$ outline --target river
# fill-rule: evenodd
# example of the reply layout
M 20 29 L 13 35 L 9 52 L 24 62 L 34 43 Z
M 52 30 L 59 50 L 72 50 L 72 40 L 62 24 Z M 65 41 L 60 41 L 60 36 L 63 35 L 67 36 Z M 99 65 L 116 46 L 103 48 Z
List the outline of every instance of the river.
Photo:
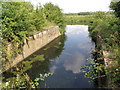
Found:
M 95 48 L 94 42 L 92 42 L 90 35 L 89 37 L 88 26 L 86 25 L 66 25 L 66 31 L 65 35 L 61 36 L 57 38 L 53 41 L 44 47 L 25 59 L 25 61 L 29 61 L 40 55 L 44 55 L 45 60 L 41 62 L 42 61 L 36 61 L 31 64 L 30 69 L 29 69 L 26 71 L 32 80 L 38 77 L 40 73 L 44 74 L 45 73 L 51 73 L 53 74 L 46 78 L 45 77 L 45 81 L 40 81 L 39 80 L 40 84 L 39 86 L 43 88 L 45 87 L 50 88 L 91 88 L 95 87 L 95 82 L 90 81 L 90 79 L 89 78 L 85 78 L 84 75 L 86 73 L 80 72 L 80 71 L 83 65 L 90 64 L 90 63 L 87 59 L 92 57 L 91 51 Z

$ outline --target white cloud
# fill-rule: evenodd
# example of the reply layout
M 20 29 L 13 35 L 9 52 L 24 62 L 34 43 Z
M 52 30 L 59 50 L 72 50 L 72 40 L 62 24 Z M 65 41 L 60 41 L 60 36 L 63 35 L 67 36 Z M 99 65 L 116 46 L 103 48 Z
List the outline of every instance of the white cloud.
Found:
M 79 73 L 80 71 L 81 66 L 85 65 L 86 62 L 85 59 L 84 55 L 80 54 L 82 53 L 76 52 L 73 56 L 72 54 L 72 58 L 71 56 L 69 60 L 65 60 L 65 62 L 63 66 L 64 66 L 65 70 L 70 71 L 72 71 L 74 73 Z
M 67 34 L 69 33 L 69 34 L 80 34 L 80 33 L 84 33 L 85 35 L 88 35 L 88 26 L 87 25 L 68 25 L 66 26 L 66 32 Z M 75 29 L 73 30 L 73 29 Z M 74 30 L 76 30 L 74 31 Z M 82 30 L 82 31 L 81 31 Z M 85 33 L 86 33 L 86 34 Z

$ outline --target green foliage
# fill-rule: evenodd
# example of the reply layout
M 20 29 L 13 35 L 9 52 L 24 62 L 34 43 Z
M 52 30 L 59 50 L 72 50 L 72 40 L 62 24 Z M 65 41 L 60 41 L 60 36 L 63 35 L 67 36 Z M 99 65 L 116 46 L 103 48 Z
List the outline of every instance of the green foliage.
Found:
M 17 41 L 17 40 L 21 40 L 25 39 L 26 35 L 26 33 L 27 35 L 29 31 L 30 32 L 34 30 L 38 30 L 42 28 L 45 20 L 44 19 L 42 13 L 41 7 L 40 7 L 35 10 L 34 9 L 32 5 L 28 2 L 4 2 L 2 5 L 3 8 L 2 13 L 2 28 L 3 38 L 6 39 L 8 40 L 6 41 L 10 41 L 10 42 L 14 40 Z
M 97 75 L 99 74 L 98 73 L 102 72 L 107 68 L 105 66 L 97 62 L 97 60 L 91 59 L 86 59 L 92 63 L 89 65 L 85 65 L 81 68 L 81 72 L 85 73 L 84 77 L 85 76 L 87 78 L 93 79 L 93 80 L 98 78 L 102 76 Z
M 0 41 L 2 41 L 2 49 L 2 61 L 4 65 L 8 62 L 11 63 L 18 54 L 22 54 L 22 48 L 24 44 L 24 40 L 27 39 L 28 41 L 28 36 L 33 35 L 34 33 L 43 31 L 45 26 L 49 26 L 49 23 L 55 23 L 54 26 L 57 25 L 59 25 L 61 29 L 64 26 L 63 21 L 62 13 L 58 6 L 53 5 L 49 8 L 54 8 L 55 10 L 54 14 L 50 16 L 51 20 L 50 21 L 47 17 L 46 19 L 46 13 L 44 12 L 52 12 L 54 11 L 43 9 L 47 7 L 44 7 L 44 8 L 39 5 L 38 5 L 35 10 L 34 8 L 30 2 L 3 2 L 2 5 L 2 15 L 1 19 L 2 25 L 2 40 L 1 39 Z M 35 80 L 31 80 L 29 76 L 26 72 L 28 70 L 32 67 L 32 63 L 36 61 L 44 61 L 43 55 L 39 55 L 37 56 L 36 56 L 31 60 L 23 62 L 22 63 L 22 64 L 11 70 L 8 74 L 13 74 L 9 76 L 11 77 L 4 78 L 2 83 L 0 83 L 1 84 L 3 89 L 8 88 L 13 88 L 18 89 L 23 88 L 27 88 L 32 89 L 30 88 L 35 88 L 40 85 L 38 81 L 42 81 L 51 74 L 49 73 L 44 74 L 40 74 L 40 77 L 36 78 Z M 8 52 L 8 46 L 10 42 L 10 49 Z M 64 31 L 63 29 L 62 32 Z
M 46 3 L 44 6 L 44 10 L 45 16 L 47 20 L 56 24 L 59 26 L 61 27 L 59 28 L 63 28 L 64 26 L 64 20 L 62 10 L 56 5 L 51 4 L 53 3 Z
M 115 46 L 117 48 L 119 48 L 120 42 L 119 44 L 120 38 L 119 40 L 120 36 L 119 38 L 120 30 L 119 31 L 120 25 L 119 27 L 120 22 L 119 19 L 114 16 L 107 16 L 105 15 L 104 17 L 103 13 L 101 17 L 102 17 L 104 18 L 99 18 L 99 17 L 93 20 L 95 21 L 91 24 L 90 23 L 90 27 L 88 28 L 90 28 L 90 32 L 93 37 L 97 39 L 100 38 L 101 38 L 104 43 L 101 43 L 107 48 L 103 48 L 109 50 L 114 51 Z M 101 37 L 98 37 L 99 36 Z
M 99 19 L 101 19 L 105 18 L 106 13 L 101 11 L 96 12 L 94 14 L 94 18 Z
M 117 66 L 115 66 L 110 69 L 110 68 L 105 66 L 104 64 L 100 64 L 99 60 L 89 59 L 88 60 L 92 63 L 89 65 L 85 65 L 81 68 L 81 72 L 86 73 L 83 75 L 87 78 L 89 78 L 93 81 L 94 80 L 96 80 L 100 78 L 107 77 L 108 81 L 110 85 L 109 87 L 109 85 L 105 87 L 109 88 L 116 87 L 114 88 L 119 87 L 120 80 L 119 76 L 120 78 L 120 71 L 119 73 L 120 67 L 116 65 Z
M 36 57 L 32 58 L 32 61 L 37 61 L 35 60 L 39 61 L 37 60 L 41 61 L 44 61 L 45 60 L 43 56 L 45 55 L 37 55 Z
M 84 24 L 84 25 L 88 24 L 93 21 L 94 17 L 93 19 L 93 15 L 78 15 L 74 14 L 76 15 L 72 14 L 74 15 L 69 14 L 71 15 L 67 14 L 69 15 L 64 15 L 65 20 L 65 24 L 72 24 L 70 25 L 79 24 Z
M 82 12 L 78 13 L 78 15 L 92 15 L 94 13 L 92 12 Z
M 32 63 L 37 62 L 35 61 L 40 61 L 44 60 L 43 55 L 38 55 L 37 57 L 33 58 L 32 59 L 28 61 L 29 60 L 26 60 L 22 62 L 18 65 L 5 73 L 10 74 L 9 77 L 6 77 L 6 75 L 4 79 L 3 77 L 3 81 L 4 82 L 0 83 L 1 86 L 2 84 L 2 88 L 5 89 L 13 88 L 16 89 L 21 89 L 26 88 L 30 89 L 39 87 L 40 81 L 44 81 L 45 79 L 46 78 L 51 75 L 52 75 L 52 73 L 48 73 L 40 74 L 39 77 L 36 78 L 32 80 L 27 72 L 31 67 L 32 69 Z M 3 76 L 4 78 L 4 73 Z
M 2 31 L 3 39 L 9 42 L 23 42 L 23 39 L 27 38 L 25 37 L 31 34 L 31 32 L 38 31 L 40 31 L 43 27 L 44 25 L 45 27 L 45 20 L 46 22 L 45 18 L 51 22 L 53 22 L 60 26 L 61 28 L 63 25 L 63 15 L 60 8 L 59 7 L 54 5 L 50 3 L 49 3 L 43 6 L 45 7 L 43 9 L 40 5 L 36 7 L 36 10 L 34 10 L 34 9 L 30 2 L 3 2 L 2 5 Z
M 52 4 L 52 3 L 48 3 L 44 5 L 44 12 L 47 20 L 52 21 L 57 24 L 59 23 L 62 16 L 61 9 L 57 6 Z
M 116 2 L 111 2 L 110 7 L 111 8 L 113 9 L 116 16 L 120 18 L 120 1 Z
M 69 13 L 64 15 L 65 20 L 65 24 L 69 24 L 73 25 L 76 24 L 80 24 L 89 25 L 90 23 L 94 23 L 92 22 L 98 20 L 99 19 L 106 18 L 108 16 L 112 16 L 113 13 L 111 12 L 104 12 L 100 11 L 98 12 L 81 12 L 77 14 L 78 13 Z M 91 24 L 90 26 L 92 26 Z M 96 19 L 97 20 L 95 20 L 95 19 Z
M 109 65 L 109 66 L 108 70 L 104 70 L 106 71 L 106 77 L 107 75 L 110 80 L 108 80 L 112 83 L 111 84 L 113 88 L 113 84 L 117 86 L 120 86 L 118 85 L 119 81 L 119 77 L 120 79 L 119 73 L 115 70 L 119 70 L 120 62 L 120 46 L 119 48 L 120 44 L 120 19 L 118 18 L 120 13 L 119 14 L 119 9 L 118 9 L 120 5 L 119 6 L 117 2 L 114 2 L 113 4 L 112 2 L 110 7 L 114 9 L 112 10 L 115 10 L 115 15 L 118 17 L 116 17 L 113 15 L 108 15 L 104 13 L 100 12 L 98 12 L 93 16 L 95 16 L 93 21 L 94 22 L 89 24 L 89 29 L 90 33 L 96 44 L 96 48 L 102 47 L 98 50 L 103 51 L 108 51 L 112 53 L 109 57 L 110 58 L 107 58 L 112 60 L 112 65 Z M 100 65 L 99 67 L 101 68 Z
M 38 88 L 40 83 L 38 82 L 40 81 L 44 81 L 45 79 L 46 78 L 51 75 L 53 74 L 51 73 L 40 74 L 39 77 L 35 78 L 37 79 L 31 80 L 30 77 L 26 74 L 28 73 L 25 73 L 21 75 L 19 74 L 17 74 L 16 77 L 12 77 L 5 80 L 7 81 L 5 82 L 0 83 L 2 84 L 2 89 L 8 89 L 12 88 L 17 89 L 21 89 L 25 88 L 30 89 L 36 88 L 37 89 Z
M 5 59 L 10 61 L 10 56 L 12 60 L 17 54 L 22 53 L 22 48 L 24 44 L 24 40 L 29 38 L 27 37 L 31 35 L 32 35 L 37 32 L 43 31 L 43 27 L 45 27 L 47 21 L 48 19 L 50 22 L 51 23 L 55 23 L 55 24 L 60 26 L 60 28 L 63 28 L 64 24 L 63 23 L 63 15 L 60 8 L 59 7 L 52 4 L 51 3 L 44 5 L 44 8 L 39 5 L 38 5 L 35 10 L 34 8 L 30 2 L 3 2 L 2 5 L 2 18 L 1 16 L 2 22 L 2 35 L 3 41 L 2 39 L 4 49 L 3 50 L 2 52 L 4 52 L 3 55 L 3 56 Z M 7 51 L 7 46 L 9 42 L 12 43 L 12 50 L 9 54 L 8 56 Z M 64 30 L 62 29 L 60 29 L 60 32 L 64 32 Z M 48 16 L 48 17 L 45 16 L 49 15 Z
M 48 77 L 53 74 L 51 73 L 49 73 L 49 65 L 48 66 L 49 61 L 48 60 L 55 58 L 60 55 L 60 54 L 63 49 L 65 37 L 65 34 L 63 37 L 63 35 L 59 37 L 55 39 L 56 40 L 50 43 L 45 47 L 43 48 L 39 51 L 35 53 L 31 56 L 27 58 L 21 62 L 16 65 L 16 66 L 5 72 L 5 75 L 4 72 L 2 76 L 4 77 L 3 80 L 2 87 L 5 89 L 13 88 L 18 89 L 29 88 L 27 89 L 37 88 L 41 88 L 39 87 L 41 82 L 42 81 L 43 81 Z M 31 78 L 31 74 L 36 74 L 34 70 L 37 70 L 33 67 L 36 67 L 36 63 L 40 63 L 38 65 L 42 66 L 39 68 L 39 72 L 37 73 L 37 77 L 33 78 L 32 76 Z M 46 73 L 47 71 L 48 73 Z M 44 61 L 45 60 L 47 61 Z
M 17 54 L 22 52 L 22 47 L 24 43 L 24 39 L 27 39 L 27 35 L 28 37 L 29 33 L 35 31 L 33 30 L 38 30 L 38 27 L 40 30 L 43 26 L 45 20 L 44 19 L 42 16 L 42 14 L 41 7 L 37 8 L 39 9 L 34 10 L 34 9 L 30 2 L 3 2 L 2 5 L 2 35 L 3 41 L 2 39 L 4 49 L 3 50 L 4 54 L 3 56 L 6 60 L 10 60 L 10 56 L 8 59 L 8 55 L 5 55 L 5 54 L 7 50 L 7 46 L 8 42 L 11 42 L 12 44 L 12 48 L 13 50 L 9 53 L 11 57 L 12 58 L 16 56 Z

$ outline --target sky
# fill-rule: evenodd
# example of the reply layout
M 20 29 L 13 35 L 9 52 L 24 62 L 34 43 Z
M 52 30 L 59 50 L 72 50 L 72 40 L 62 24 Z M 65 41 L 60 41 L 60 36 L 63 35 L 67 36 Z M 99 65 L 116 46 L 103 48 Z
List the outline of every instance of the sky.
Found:
M 26 1 L 30 1 L 32 4 L 37 5 L 39 3 L 43 4 L 42 5 L 46 3 L 51 2 L 56 5 L 57 5 L 62 9 L 64 13 L 74 13 L 85 12 L 89 12 L 93 11 L 91 12 L 98 11 L 109 11 L 110 10 L 109 7 L 111 0 L 24 0 Z

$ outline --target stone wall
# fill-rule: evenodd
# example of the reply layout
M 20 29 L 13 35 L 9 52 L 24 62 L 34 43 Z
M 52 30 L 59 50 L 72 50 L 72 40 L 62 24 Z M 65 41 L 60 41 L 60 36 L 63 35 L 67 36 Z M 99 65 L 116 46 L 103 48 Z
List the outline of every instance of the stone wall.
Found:
M 16 57 L 11 64 L 6 65 L 6 67 L 1 71 L 0 72 L 6 71 L 7 70 L 15 65 L 26 58 L 30 55 L 34 53 L 34 52 L 38 50 L 49 43 L 56 38 L 61 35 L 59 31 L 59 27 L 57 26 L 54 27 L 39 33 L 32 36 L 29 36 L 27 41 L 25 38 L 24 43 L 25 43 L 23 47 L 23 54 L 20 54 L 16 56 Z M 9 53 L 11 49 L 9 48 L 11 48 L 11 44 L 9 44 L 8 47 L 8 51 Z

